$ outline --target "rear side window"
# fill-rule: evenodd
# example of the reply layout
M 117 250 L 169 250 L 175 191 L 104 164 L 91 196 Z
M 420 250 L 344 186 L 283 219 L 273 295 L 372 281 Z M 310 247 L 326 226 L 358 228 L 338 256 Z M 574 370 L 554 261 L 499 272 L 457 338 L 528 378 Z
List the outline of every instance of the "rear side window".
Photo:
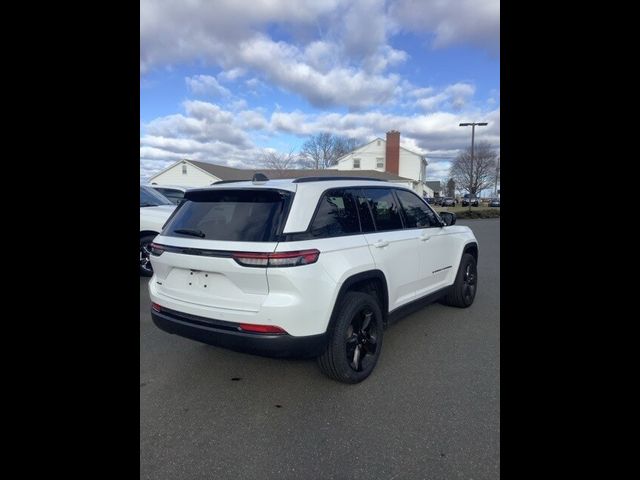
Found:
M 292 194 L 286 191 L 261 189 L 229 190 L 193 190 L 185 194 L 186 201 L 173 218 L 169 220 L 161 235 L 212 240 L 254 242 L 273 242 L 278 240 L 278 235 L 283 225 Z
M 370 188 L 372 189 L 363 189 L 364 195 L 368 199 L 374 219 L 376 231 L 380 231 L 399 230 L 403 229 L 400 213 L 400 208 L 390 188 L 386 189 Z
M 327 192 L 322 196 L 316 213 L 310 228 L 311 235 L 315 238 L 322 238 L 346 235 L 359 233 L 360 229 L 356 210 L 355 201 L 352 194 L 348 191 L 343 189 L 335 189 Z
M 408 191 L 401 190 L 397 189 L 395 192 L 402 206 L 404 215 L 406 228 L 426 228 L 439 226 L 439 223 L 435 215 L 427 205 L 416 195 Z

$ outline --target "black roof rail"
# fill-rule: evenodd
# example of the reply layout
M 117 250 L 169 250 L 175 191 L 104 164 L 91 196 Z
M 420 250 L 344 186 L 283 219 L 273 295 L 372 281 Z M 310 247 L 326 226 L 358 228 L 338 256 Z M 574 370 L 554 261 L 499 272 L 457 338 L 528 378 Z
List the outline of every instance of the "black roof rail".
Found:
M 210 185 L 216 185 L 230 183 L 234 183 L 241 182 L 252 181 L 249 179 L 246 179 L 242 180 L 222 180 L 211 183 Z
M 387 182 L 387 180 L 383 179 L 367 177 L 356 177 L 330 176 L 325 177 L 304 177 L 296 178 L 292 183 L 301 183 L 323 181 L 337 181 L 335 180 L 349 181 L 358 180 Z

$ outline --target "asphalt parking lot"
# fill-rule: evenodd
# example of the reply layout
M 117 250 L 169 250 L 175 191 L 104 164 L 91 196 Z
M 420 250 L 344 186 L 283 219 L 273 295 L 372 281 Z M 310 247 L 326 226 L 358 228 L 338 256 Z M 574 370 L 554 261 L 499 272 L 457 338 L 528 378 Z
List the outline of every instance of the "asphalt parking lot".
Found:
M 323 376 L 313 360 L 279 360 L 248 355 L 213 347 L 168 334 L 155 327 L 150 318 L 146 278 L 140 278 L 140 474 L 143 479 L 411 479 L 499 479 L 500 393 L 500 238 L 500 219 L 458 221 L 471 227 L 479 241 L 478 291 L 474 305 L 464 310 L 433 304 L 399 321 L 386 330 L 384 347 L 377 368 L 363 384 L 345 386 Z

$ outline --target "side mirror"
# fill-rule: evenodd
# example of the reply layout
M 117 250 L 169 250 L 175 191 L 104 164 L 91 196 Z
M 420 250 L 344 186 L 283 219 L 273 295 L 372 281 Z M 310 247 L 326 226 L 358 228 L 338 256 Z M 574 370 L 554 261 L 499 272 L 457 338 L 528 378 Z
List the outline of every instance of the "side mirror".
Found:
M 448 212 L 440 212 L 440 216 L 446 226 L 450 226 L 455 224 L 456 222 L 456 216 L 454 213 Z

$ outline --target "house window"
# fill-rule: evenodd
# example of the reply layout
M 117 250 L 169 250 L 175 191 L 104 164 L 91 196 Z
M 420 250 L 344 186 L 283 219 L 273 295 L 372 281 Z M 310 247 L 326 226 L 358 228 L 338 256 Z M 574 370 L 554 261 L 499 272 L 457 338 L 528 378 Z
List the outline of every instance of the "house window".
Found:
M 360 160 L 359 158 L 357 159 L 353 159 L 353 168 L 356 169 L 360 169 Z
M 377 140 L 377 146 L 380 146 L 381 142 L 380 144 L 380 140 Z
M 182 174 L 185 175 L 187 174 L 187 168 L 186 164 L 183 164 L 182 167 Z
M 376 168 L 384 169 L 384 158 L 378 157 L 376 160 Z

